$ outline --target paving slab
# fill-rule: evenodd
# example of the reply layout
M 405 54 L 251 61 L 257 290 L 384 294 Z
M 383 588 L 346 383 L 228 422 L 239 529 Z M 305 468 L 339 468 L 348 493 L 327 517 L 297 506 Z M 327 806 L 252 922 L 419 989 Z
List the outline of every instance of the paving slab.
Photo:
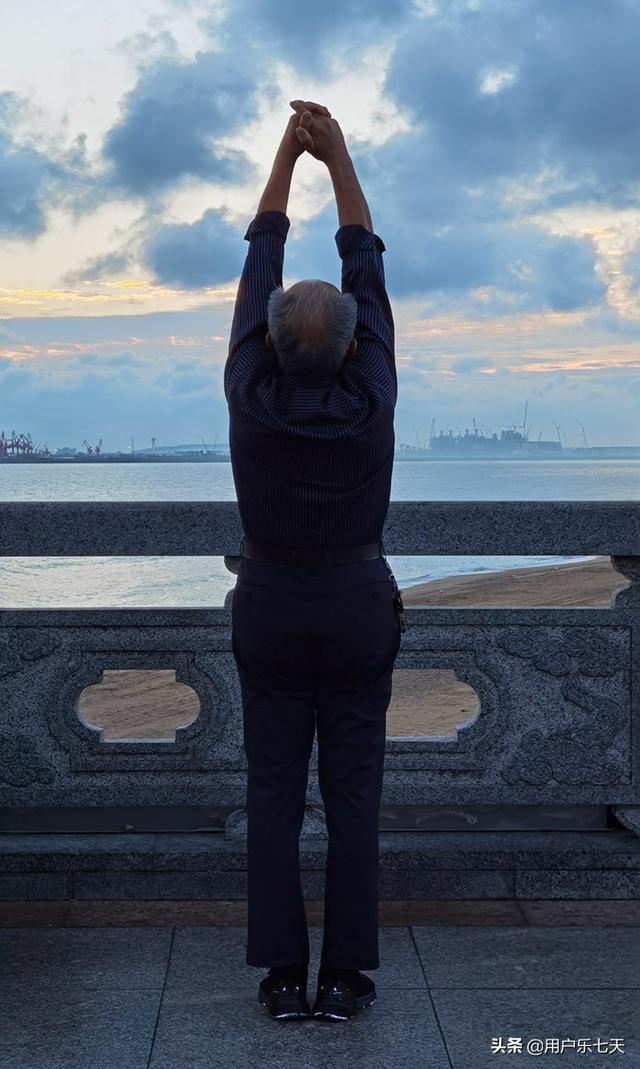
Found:
M 45 975 L 43 970 L 39 981 L 31 973 L 31 984 L 6 985 L 0 996 L 0 1069 L 129 1069 L 146 1069 L 160 1002 L 160 991 L 88 987 L 79 982 L 73 987 L 59 985 L 55 974 Z
M 430 989 L 435 1009 L 442 1030 L 453 1069 L 486 1069 L 497 1064 L 516 1065 L 520 1067 L 551 1066 L 563 1069 L 611 1069 L 614 1065 L 626 1069 L 640 1069 L 640 1002 L 637 991 L 565 989 L 548 991 L 492 987 L 484 990 L 455 990 L 436 986 Z M 591 1049 L 580 1050 L 579 1039 L 591 1042 Z M 623 1042 L 623 1053 L 612 1049 L 620 1038 Z M 536 1050 L 526 1047 L 531 1043 L 544 1045 Z
M 267 970 L 245 963 L 246 931 L 245 925 L 154 927 L 36 927 L 0 929 L 0 1069 L 256 1069 L 348 1069 L 350 1064 L 376 1069 L 483 1069 L 501 1055 L 492 1041 L 512 1039 L 556 1046 L 544 1054 L 539 1049 L 506 1055 L 522 1064 L 579 1065 L 593 1069 L 618 1064 L 640 1069 L 640 929 L 625 925 L 531 927 L 497 922 L 493 927 L 453 924 L 394 926 L 380 929 L 380 969 L 368 971 L 378 988 L 378 1001 L 350 1022 L 274 1021 L 257 1001 L 258 983 Z M 310 948 L 309 995 L 313 999 L 323 932 L 313 926 L 309 931 Z M 624 1054 L 605 1048 L 615 1039 L 623 1041 Z M 591 1050 L 574 1049 L 580 1039 L 591 1042 Z
M 574 926 L 541 928 L 529 927 L 464 928 L 455 926 L 428 927 L 414 926 L 412 931 L 429 986 L 476 989 L 490 987 L 513 988 L 636 988 L 640 1007 L 640 929 L 612 926 L 580 928 Z
M 80 991 L 90 988 L 136 991 L 141 989 L 161 991 L 166 973 L 172 936 L 171 929 L 159 928 L 35 928 L 0 929 L 0 1000 L 15 988 L 58 991 L 64 987 L 76 988 Z
M 165 989 L 165 1000 L 173 1002 L 193 1002 L 201 998 L 206 1001 L 216 992 L 233 990 L 250 999 L 257 995 L 258 985 L 269 969 L 246 964 L 246 929 L 242 927 L 207 928 L 200 926 L 187 926 L 176 929 Z M 380 969 L 364 971 L 386 990 L 398 987 L 424 989 L 426 985 L 423 972 L 408 928 L 392 927 L 379 931 Z M 322 933 L 321 929 L 310 929 L 309 994 L 314 989 L 320 960 Z
M 377 1002 L 346 1022 L 309 1019 L 290 1021 L 274 1021 L 257 1001 L 257 993 L 222 995 L 178 1003 L 163 1000 L 149 1069 L 278 1069 L 348 1069 L 349 1065 L 378 1069 L 451 1069 L 427 990 L 394 988 L 382 992 Z

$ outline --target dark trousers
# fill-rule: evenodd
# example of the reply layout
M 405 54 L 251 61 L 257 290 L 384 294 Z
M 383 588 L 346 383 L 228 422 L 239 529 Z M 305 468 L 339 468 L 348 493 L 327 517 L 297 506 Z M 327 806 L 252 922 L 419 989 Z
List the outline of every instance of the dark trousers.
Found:
M 309 943 L 299 869 L 299 837 L 303 820 L 309 761 L 316 728 L 318 743 L 318 777 L 328 830 L 322 963 L 339 968 L 378 969 L 378 830 L 386 736 L 386 712 L 390 701 L 393 665 L 402 639 L 395 612 L 391 584 L 383 558 L 339 564 L 297 565 L 259 561 L 242 557 L 232 603 L 232 647 L 242 692 L 244 745 L 248 766 L 247 793 L 248 832 L 247 849 L 247 964 L 266 967 L 309 961 Z

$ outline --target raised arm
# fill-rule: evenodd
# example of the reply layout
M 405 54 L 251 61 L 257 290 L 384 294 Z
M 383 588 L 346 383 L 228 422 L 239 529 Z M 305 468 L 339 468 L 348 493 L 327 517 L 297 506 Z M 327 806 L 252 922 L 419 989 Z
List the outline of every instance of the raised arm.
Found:
M 394 323 L 386 286 L 382 253 L 386 248 L 381 238 L 374 233 L 368 206 L 358 181 L 352 161 L 346 149 L 328 162 L 328 167 L 334 188 L 340 226 L 336 235 L 336 242 L 342 261 L 342 290 L 352 292 L 356 297 L 358 304 L 358 323 L 355 334 L 359 341 L 366 335 L 378 341 L 385 349 L 387 358 L 395 372 L 394 339 Z
M 393 315 L 386 290 L 382 252 L 386 250 L 382 239 L 374 233 L 368 206 L 359 182 L 341 130 L 334 118 L 302 112 L 296 135 L 310 153 L 326 164 L 333 184 L 340 226 L 335 236 L 337 247 L 342 260 L 342 290 L 353 293 L 358 303 L 358 318 L 355 334 L 359 346 L 355 363 L 350 366 L 355 373 L 357 364 L 363 376 L 378 382 L 383 389 L 393 391 L 394 401 L 397 396 Z
M 223 374 L 225 397 L 234 382 L 263 364 L 273 362 L 273 352 L 267 348 L 264 338 L 267 330 L 267 309 L 269 295 L 275 287 L 281 285 L 285 242 L 290 223 L 286 214 L 292 177 L 297 159 L 305 150 L 295 133 L 301 113 L 306 110 L 309 114 L 326 116 L 330 114 L 327 108 L 312 101 L 295 100 L 291 102 L 294 112 L 290 117 L 284 134 L 278 147 L 268 181 L 259 203 L 257 211 L 244 236 L 250 242 L 237 291 L 229 340 L 228 355 Z

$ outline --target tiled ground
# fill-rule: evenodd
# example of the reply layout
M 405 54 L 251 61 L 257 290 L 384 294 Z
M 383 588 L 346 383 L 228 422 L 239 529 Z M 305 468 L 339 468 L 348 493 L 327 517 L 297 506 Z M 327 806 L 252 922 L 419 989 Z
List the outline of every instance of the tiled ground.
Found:
M 505 903 L 413 903 L 413 920 L 403 923 L 408 904 L 395 903 L 396 920 L 380 929 L 380 969 L 370 972 L 377 985 L 378 1001 L 350 1022 L 272 1021 L 257 1000 L 257 986 L 266 970 L 245 965 L 245 926 L 230 914 L 212 925 L 213 903 L 136 903 L 137 916 L 115 903 L 61 903 L 30 904 L 5 903 L 0 938 L 0 1069 L 343 1069 L 480 1069 L 498 1063 L 601 1069 L 616 1065 L 640 1069 L 640 926 L 636 903 L 586 903 L 581 924 L 574 902 Z M 313 997 L 322 930 L 312 925 L 309 994 Z M 544 1055 L 518 1050 L 518 1041 L 552 1044 Z M 512 1037 L 512 1054 L 491 1050 L 498 1038 Z M 580 1040 L 590 1041 L 590 1051 L 570 1048 Z M 617 1038 L 624 1052 L 609 1050 Z M 420 924 L 420 907 L 431 919 Z

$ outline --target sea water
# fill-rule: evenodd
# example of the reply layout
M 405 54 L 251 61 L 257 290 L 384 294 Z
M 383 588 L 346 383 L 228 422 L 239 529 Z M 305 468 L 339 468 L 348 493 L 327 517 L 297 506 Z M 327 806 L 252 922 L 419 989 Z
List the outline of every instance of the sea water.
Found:
M 221 557 L 70 557 L 0 558 L 0 608 L 80 607 L 209 607 L 221 605 L 235 581 Z M 508 460 L 396 461 L 394 466 L 390 500 L 514 500 L 640 500 L 640 460 Z M 230 463 L 183 463 L 0 465 L 0 503 L 10 501 L 236 500 Z M 589 557 L 555 556 L 397 556 L 387 555 L 401 588 L 447 576 L 593 559 Z

